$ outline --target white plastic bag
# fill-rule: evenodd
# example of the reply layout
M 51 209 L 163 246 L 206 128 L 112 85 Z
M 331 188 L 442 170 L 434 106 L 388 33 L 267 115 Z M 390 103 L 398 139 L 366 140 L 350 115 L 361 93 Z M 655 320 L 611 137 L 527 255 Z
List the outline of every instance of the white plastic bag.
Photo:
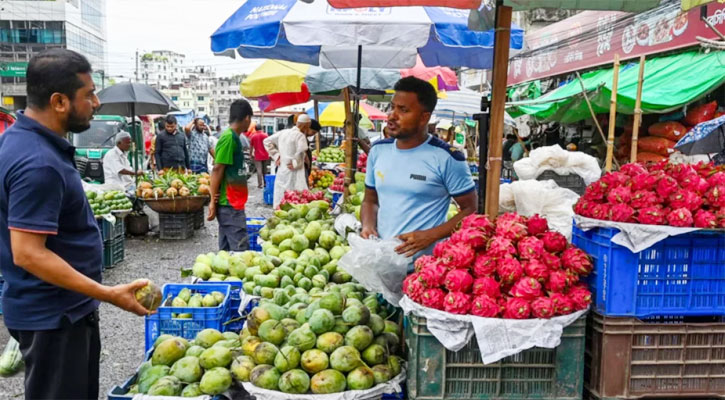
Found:
M 571 241 L 572 228 L 573 208 L 579 197 L 574 191 L 557 186 L 553 180 L 542 181 L 530 180 L 523 180 L 501 185 L 499 201 L 500 209 L 505 212 L 516 212 L 523 216 L 529 217 L 538 214 L 547 219 L 550 228 L 561 233 Z
M 351 250 L 338 261 L 338 266 L 347 272 L 368 290 L 382 294 L 386 301 L 397 307 L 399 302 L 403 295 L 402 290 L 402 283 L 407 275 L 408 265 L 412 262 L 411 258 L 398 254 L 395 250 L 402 242 L 397 239 L 382 240 L 378 239 L 364 239 L 355 234 L 349 234 L 348 239 Z
M 560 175 L 576 174 L 583 178 L 584 182 L 588 185 L 598 180 L 601 176 L 601 169 L 596 158 L 581 152 L 573 152 L 562 149 L 559 145 L 538 148 L 531 151 L 528 158 L 522 159 L 514 163 L 514 169 L 519 179 L 524 180 L 536 179 L 544 171 L 551 170 Z

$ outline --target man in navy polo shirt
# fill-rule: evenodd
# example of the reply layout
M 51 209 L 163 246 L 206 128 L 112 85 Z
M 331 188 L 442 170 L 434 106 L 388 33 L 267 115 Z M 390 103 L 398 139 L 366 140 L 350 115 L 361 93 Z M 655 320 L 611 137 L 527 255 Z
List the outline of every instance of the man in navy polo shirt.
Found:
M 39 54 L 30 61 L 27 71 L 27 110 L 18 113 L 17 122 L 0 137 L 0 271 L 5 279 L 2 301 L 4 322 L 10 333 L 19 342 L 25 365 L 25 396 L 29 399 L 98 399 L 100 343 L 97 308 L 102 300 L 139 315 L 149 313 L 135 299 L 134 292 L 147 283 L 142 281 L 112 287 L 101 285 L 102 245 L 100 233 L 73 162 L 74 149 L 65 138 L 67 132 L 82 132 L 90 127 L 90 120 L 99 103 L 91 76 L 91 66 L 82 55 L 63 49 L 52 49 Z

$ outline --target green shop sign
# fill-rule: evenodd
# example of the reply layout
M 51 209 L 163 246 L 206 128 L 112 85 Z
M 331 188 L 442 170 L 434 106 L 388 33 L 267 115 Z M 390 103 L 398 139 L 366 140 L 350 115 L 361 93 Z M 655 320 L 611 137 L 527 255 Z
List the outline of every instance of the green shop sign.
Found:
M 28 62 L 5 62 L 0 64 L 0 76 L 5 77 L 26 77 L 26 73 L 28 65 Z

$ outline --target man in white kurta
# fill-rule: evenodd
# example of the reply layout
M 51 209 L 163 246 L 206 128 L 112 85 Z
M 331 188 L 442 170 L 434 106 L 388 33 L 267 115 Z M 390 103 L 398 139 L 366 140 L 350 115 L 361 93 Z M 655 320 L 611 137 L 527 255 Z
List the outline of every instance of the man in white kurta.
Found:
M 307 136 L 312 134 L 310 116 L 303 114 L 299 116 L 295 127 L 281 131 L 269 137 L 264 140 L 264 145 L 273 161 L 277 167 L 275 181 L 273 207 L 277 209 L 282 199 L 285 191 L 292 190 L 303 190 L 308 188 L 304 165 L 305 154 L 308 148 Z
M 142 174 L 141 170 L 135 173 L 128 158 L 128 152 L 131 147 L 131 137 L 128 132 L 122 131 L 115 136 L 116 145 L 103 157 L 103 164 L 105 184 L 113 184 L 121 187 L 126 191 L 134 191 L 134 176 Z

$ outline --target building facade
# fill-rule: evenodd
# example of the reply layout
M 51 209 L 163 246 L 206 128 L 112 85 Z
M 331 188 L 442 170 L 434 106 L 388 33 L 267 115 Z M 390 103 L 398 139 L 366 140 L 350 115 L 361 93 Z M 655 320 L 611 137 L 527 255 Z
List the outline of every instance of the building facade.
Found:
M 106 17 L 106 0 L 5 0 L 0 3 L 2 9 L 0 15 L 0 66 L 3 71 L 1 79 L 0 91 L 2 95 L 0 105 L 14 110 L 26 108 L 26 96 L 25 70 L 29 61 L 34 55 L 47 49 L 56 47 L 65 48 L 79 52 L 88 58 L 94 69 L 94 79 L 99 87 L 104 86 L 107 62 Z
M 149 53 L 139 54 L 139 72 L 138 81 L 145 83 L 161 90 L 170 88 L 172 84 L 181 82 L 187 78 L 186 55 L 167 50 L 155 50 Z

